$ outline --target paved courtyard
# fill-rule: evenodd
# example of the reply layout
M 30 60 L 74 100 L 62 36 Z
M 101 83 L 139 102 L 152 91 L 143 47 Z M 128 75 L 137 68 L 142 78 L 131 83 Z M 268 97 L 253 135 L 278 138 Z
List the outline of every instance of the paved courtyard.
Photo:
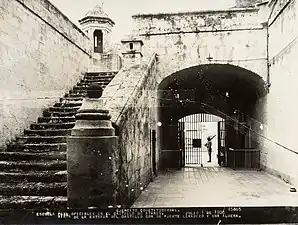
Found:
M 185 162 L 193 162 L 197 164 L 201 164 L 202 163 L 205 167 L 209 166 L 207 167 L 213 166 L 211 167 L 218 166 L 217 157 L 217 151 L 212 151 L 211 156 L 211 162 L 208 162 L 209 158 L 209 156 L 206 148 L 201 150 L 196 152 L 193 151 L 190 155 L 190 153 L 186 151 L 185 155 L 186 159 Z M 187 159 L 187 158 L 191 158 L 192 159 Z
M 133 207 L 194 207 L 223 206 L 298 206 L 298 192 L 289 192 L 291 186 L 276 178 L 264 172 L 258 171 L 239 171 L 221 167 L 188 167 L 178 171 L 170 171 L 161 173 L 152 183 L 151 182 L 136 201 Z
M 211 162 L 208 162 L 209 158 L 209 156 L 207 150 L 203 150 L 199 152 L 201 153 L 195 154 L 194 153 L 191 155 L 186 155 L 186 157 L 195 158 L 193 157 L 198 157 L 198 159 L 193 161 L 198 163 L 198 164 L 202 163 L 204 167 L 214 167 L 218 166 L 217 151 L 212 151 L 211 158 Z M 194 165 L 189 165 L 192 166 Z M 186 161 L 187 163 L 187 160 Z

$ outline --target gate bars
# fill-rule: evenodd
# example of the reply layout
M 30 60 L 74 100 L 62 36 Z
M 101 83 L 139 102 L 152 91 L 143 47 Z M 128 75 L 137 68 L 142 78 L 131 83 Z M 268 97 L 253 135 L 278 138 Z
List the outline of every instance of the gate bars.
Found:
M 202 113 L 198 114 L 194 114 L 184 117 L 179 120 L 178 127 L 178 140 L 180 147 L 182 150 L 182 165 L 199 165 L 203 163 L 203 152 L 208 150 L 203 147 L 207 140 L 207 136 L 204 127 L 202 126 L 202 122 L 216 122 L 223 121 L 223 119 L 217 116 L 211 114 Z

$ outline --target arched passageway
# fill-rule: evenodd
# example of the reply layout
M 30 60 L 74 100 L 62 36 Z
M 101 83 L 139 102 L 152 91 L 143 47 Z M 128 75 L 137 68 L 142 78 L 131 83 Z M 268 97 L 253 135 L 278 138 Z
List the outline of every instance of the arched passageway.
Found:
M 257 150 L 259 140 L 257 135 L 251 135 L 249 127 L 252 120 L 260 121 L 257 111 L 263 109 L 258 99 L 267 94 L 264 82 L 258 75 L 239 67 L 228 65 L 218 65 L 201 65 L 180 71 L 167 77 L 160 83 L 158 93 L 159 104 L 158 113 L 159 120 L 158 125 L 157 140 L 160 151 L 158 156 L 160 169 L 170 169 L 165 171 L 160 171 L 157 178 L 152 182 L 135 202 L 133 207 L 174 207 L 249 206 L 282 205 L 292 204 L 297 201 L 289 191 L 289 186 L 262 171 L 252 170 L 237 170 L 229 169 L 243 166 L 243 154 L 252 156 L 249 161 L 245 160 L 245 164 L 251 168 L 258 163 L 259 158 L 255 157 L 253 150 Z M 217 126 L 217 135 L 213 140 L 213 149 L 216 155 L 223 151 L 224 161 L 220 163 L 212 156 L 212 163 L 216 162 L 218 166 L 208 166 L 207 157 L 204 147 L 206 136 L 213 135 Z M 214 127 L 209 129 L 209 133 L 203 136 L 204 123 L 216 123 Z M 246 123 L 247 129 L 241 127 Z
M 185 166 L 185 146 L 182 140 L 185 133 L 181 119 L 189 115 L 202 114 L 210 114 L 222 118 L 222 123 L 218 123 L 217 138 L 219 144 L 216 151 L 223 150 L 225 155 L 224 165 L 229 166 L 232 157 L 228 152 L 229 149 L 251 149 L 256 148 L 257 142 L 249 133 L 249 129 L 243 131 L 243 123 L 249 127 L 250 120 L 256 116 L 256 103 L 258 99 L 266 94 L 264 81 L 261 77 L 254 73 L 245 69 L 236 66 L 217 64 L 208 64 L 188 68 L 177 72 L 167 77 L 159 84 L 158 93 L 159 106 L 158 111 L 159 125 L 160 159 L 160 165 L 161 169 L 172 168 L 180 168 Z M 201 119 L 194 122 L 208 122 Z M 219 138 L 224 135 L 223 141 Z M 202 137 L 200 141 L 204 144 Z M 194 136 L 193 139 L 200 139 Z M 201 164 L 200 160 L 197 164 Z

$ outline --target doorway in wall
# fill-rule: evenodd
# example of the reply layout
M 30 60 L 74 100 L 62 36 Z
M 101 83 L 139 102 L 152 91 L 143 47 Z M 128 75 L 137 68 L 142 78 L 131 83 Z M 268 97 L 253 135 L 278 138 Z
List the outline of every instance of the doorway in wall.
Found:
M 152 163 L 152 172 L 154 176 L 157 176 L 157 172 L 156 157 L 156 130 L 151 130 L 151 149 L 152 153 L 151 151 Z
M 224 159 L 221 151 L 225 144 L 223 140 L 219 141 L 220 138 L 224 139 L 224 127 L 218 124 L 224 122 L 223 118 L 210 114 L 201 113 L 199 114 L 195 114 L 189 115 L 179 119 L 178 126 L 178 139 L 180 147 L 182 154 L 182 163 L 181 167 L 188 166 L 193 166 L 212 167 L 222 165 L 222 159 Z M 207 147 L 205 145 L 209 136 L 211 138 L 212 148 L 211 154 L 209 155 Z M 211 163 L 209 161 L 211 157 Z

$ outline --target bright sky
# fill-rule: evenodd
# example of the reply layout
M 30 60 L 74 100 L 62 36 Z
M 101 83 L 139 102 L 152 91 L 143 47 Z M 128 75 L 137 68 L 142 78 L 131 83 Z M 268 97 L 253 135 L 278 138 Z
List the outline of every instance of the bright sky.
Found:
M 146 13 L 171 12 L 183 11 L 190 10 L 194 11 L 198 10 L 215 9 L 223 9 L 231 7 L 235 5 L 235 0 L 150 0 L 146 1 L 142 0 L 49 0 L 73 22 L 78 25 L 80 24 L 77 21 L 83 17 L 88 11 L 92 9 L 95 5 L 103 3 L 104 5 L 104 10 L 109 16 L 116 24 L 113 30 L 113 39 L 116 41 L 120 40 L 123 36 L 129 34 L 132 29 L 132 21 L 131 17 L 133 14 Z

